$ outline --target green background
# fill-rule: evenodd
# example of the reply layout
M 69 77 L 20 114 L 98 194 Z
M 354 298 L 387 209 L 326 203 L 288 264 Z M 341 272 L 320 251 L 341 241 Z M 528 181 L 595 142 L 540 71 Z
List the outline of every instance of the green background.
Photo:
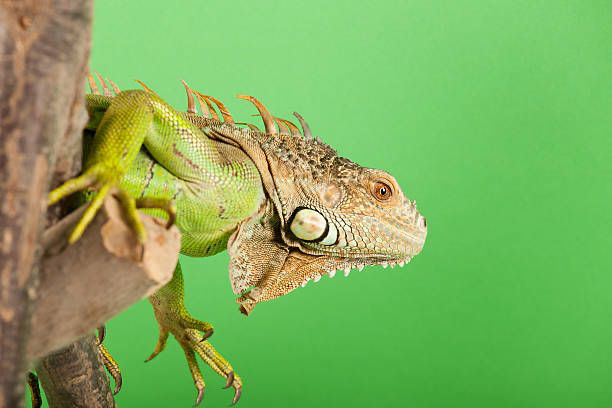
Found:
M 185 110 L 186 102 L 180 79 L 226 103 L 237 119 L 248 120 L 255 111 L 248 103 L 234 98 L 237 93 L 255 95 L 277 116 L 288 117 L 295 109 L 308 120 L 314 132 L 352 161 L 391 172 L 428 219 L 429 235 L 423 253 L 402 269 L 370 267 L 345 279 L 341 274 L 257 307 L 248 319 L 239 314 L 229 285 L 226 253 L 207 259 L 183 259 L 188 310 L 215 325 L 214 344 L 233 364 L 245 382 L 241 407 L 398 407 L 609 407 L 612 403 L 612 275 L 610 228 L 612 151 L 612 3 L 608 1 L 263 1 L 101 1 L 96 3 L 91 68 L 116 81 L 123 88 L 137 87 L 138 78 L 175 106 Z M 142 363 L 155 346 L 157 327 L 149 303 L 142 301 L 108 323 L 108 346 L 122 367 L 125 385 L 116 400 L 121 407 L 190 407 L 196 394 L 183 355 L 175 340 L 154 362 Z M 207 390 L 203 406 L 227 406 L 232 392 L 221 390 L 224 381 L 204 366 Z

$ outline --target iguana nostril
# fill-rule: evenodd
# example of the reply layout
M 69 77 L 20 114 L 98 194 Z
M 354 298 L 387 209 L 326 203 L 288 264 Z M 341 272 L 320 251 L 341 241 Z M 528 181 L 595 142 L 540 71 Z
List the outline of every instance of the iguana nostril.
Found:
M 428 227 L 427 226 L 426 218 L 424 217 L 422 217 L 422 223 L 424 227 Z

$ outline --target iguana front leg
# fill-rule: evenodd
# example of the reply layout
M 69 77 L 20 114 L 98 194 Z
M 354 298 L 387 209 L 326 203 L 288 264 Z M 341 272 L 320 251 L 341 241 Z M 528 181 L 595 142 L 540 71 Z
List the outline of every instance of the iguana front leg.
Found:
M 106 196 L 113 190 L 118 188 L 120 180 L 128 170 L 140 150 L 151 127 L 154 117 L 153 111 L 140 94 L 127 92 L 120 94 L 113 99 L 98 126 L 91 150 L 91 154 L 84 165 L 85 170 L 79 177 L 72 179 L 50 192 L 47 203 L 51 205 L 76 192 L 92 188 L 98 191 L 69 237 L 69 243 L 73 243 L 78 240 L 103 203 Z M 118 189 L 117 195 L 126 211 L 127 218 L 141 243 L 146 239 L 145 229 L 136 211 L 136 200 L 124 191 Z
M 186 309 L 183 300 L 184 296 L 183 279 L 180 265 L 178 263 L 172 279 L 168 284 L 153 295 L 149 299 L 153 307 L 160 331 L 159 338 L 154 351 L 146 361 L 150 361 L 164 349 L 170 333 L 174 336 L 184 350 L 188 365 L 197 390 L 196 405 L 200 403 L 203 397 L 205 388 L 204 379 L 196 360 L 196 354 L 217 373 L 227 379 L 226 388 L 233 387 L 235 391 L 233 401 L 234 405 L 240 397 L 242 384 L 241 378 L 235 373 L 231 365 L 223 356 L 219 354 L 207 339 L 213 332 L 212 326 L 208 323 L 193 318 Z
M 48 203 L 53 204 L 70 194 L 88 189 L 96 189 L 97 193 L 69 238 L 69 242 L 73 243 L 79 238 L 102 204 L 106 195 L 115 189 L 119 189 L 117 195 L 126 211 L 127 218 L 140 240 L 145 241 L 145 231 L 136 210 L 139 206 L 147 208 L 157 207 L 166 211 L 170 220 L 174 219 L 173 206 L 169 201 L 175 194 L 170 185 L 166 191 L 158 191 L 156 197 L 146 197 L 140 196 L 147 184 L 144 179 L 137 179 L 138 191 L 127 191 L 121 188 L 127 174 L 144 145 L 155 161 L 168 170 L 168 175 L 188 182 L 196 182 L 205 176 L 205 170 L 218 167 L 219 160 L 218 155 L 210 146 L 211 142 L 193 125 L 182 117 L 154 93 L 134 90 L 122 92 L 111 99 L 97 95 L 88 95 L 88 109 L 94 111 L 98 108 L 104 112 L 100 120 L 98 114 L 94 116 L 87 128 L 96 130 L 84 167 L 84 173 L 78 177 L 68 181 L 49 194 Z
M 104 196 L 116 188 L 129 220 L 142 241 L 146 237 L 138 231 L 142 224 L 135 208 L 161 208 L 167 212 L 169 222 L 175 218 L 182 233 L 181 252 L 201 256 L 210 255 L 224 248 L 226 240 L 237 223 L 257 209 L 264 196 L 256 167 L 237 147 L 219 144 L 210 139 L 184 115 L 180 114 L 153 93 L 144 91 L 125 91 L 112 98 L 99 95 L 87 95 L 87 104 L 91 119 L 86 129 L 96 131 L 92 142 L 87 145 L 84 173 L 50 193 L 49 202 L 53 203 L 74 192 L 90 188 L 97 189 L 84 216 L 70 238 L 71 243 L 77 240 L 102 204 Z M 236 389 L 235 402 L 240 395 L 241 381 L 227 361 L 203 338 L 213 333 L 210 325 L 192 318 L 183 307 L 182 272 L 178 269 L 172 282 L 151 298 L 160 328 L 160 340 L 153 357 L 162 350 L 169 333 L 175 336 L 185 351 L 189 366 L 201 399 L 204 387 L 202 376 L 195 362 L 196 353 L 216 371 L 228 379 L 228 385 Z M 174 214 L 174 201 L 177 205 L 179 214 Z

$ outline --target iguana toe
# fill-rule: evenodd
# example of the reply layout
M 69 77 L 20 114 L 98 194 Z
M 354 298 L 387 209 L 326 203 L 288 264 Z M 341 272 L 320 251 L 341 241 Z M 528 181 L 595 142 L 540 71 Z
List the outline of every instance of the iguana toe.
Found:
M 98 335 L 97 336 L 97 343 L 99 344 L 103 343 L 106 335 L 106 329 L 105 325 L 103 325 L 97 328 Z
M 214 332 L 214 330 L 212 327 L 205 331 L 200 341 L 201 342 L 206 341 L 207 339 L 211 337 Z
M 103 364 L 113 379 L 115 384 L 113 391 L 113 395 L 117 395 L 121 389 L 122 385 L 122 377 L 120 369 L 118 364 L 107 349 L 102 342 L 104 340 L 106 329 L 105 331 L 105 326 L 101 326 L 98 330 L 97 343 L 98 350 L 102 359 Z
M 195 403 L 194 402 L 194 406 L 198 406 L 201 402 L 203 398 L 205 390 L 205 388 L 203 387 L 199 389 L 198 390 L 198 391 Z
M 136 200 L 123 190 L 118 190 L 114 195 L 118 198 L 123 208 L 128 222 L 133 231 L 135 232 L 139 242 L 144 243 L 146 240 L 146 231 L 143 223 L 138 213 L 136 205 Z
M 136 208 L 160 209 L 166 213 L 167 219 L 166 228 L 169 229 L 175 223 L 176 219 L 176 206 L 172 200 L 167 199 L 163 198 L 145 197 L 141 197 L 136 200 Z
M 242 387 L 240 386 L 241 387 L 236 387 L 235 393 L 234 397 L 232 401 L 232 405 L 235 405 L 239 400 L 241 396 Z
M 234 372 L 232 371 L 228 374 L 226 384 L 223 388 L 224 389 L 226 389 L 233 385 L 234 377 Z
M 195 319 L 178 316 L 171 322 L 167 321 L 173 317 L 166 315 L 161 319 L 157 318 L 160 325 L 160 335 L 154 351 L 146 361 L 149 361 L 160 353 L 164 349 L 169 333 L 172 333 L 183 349 L 188 366 L 192 376 L 197 393 L 195 404 L 197 406 L 202 400 L 205 390 L 205 383 L 204 378 L 196 359 L 196 355 L 200 357 L 204 362 L 220 375 L 226 378 L 226 384 L 224 388 L 228 388 L 232 387 L 236 390 L 233 399 L 233 405 L 237 402 L 241 394 L 242 383 L 240 378 L 235 372 L 230 363 L 220 354 L 216 350 L 212 344 L 207 340 L 213 332 L 212 326 L 205 330 L 203 336 L 200 330 L 185 327 L 192 324 Z M 159 316 L 158 309 L 155 316 Z
M 176 212 L 172 203 L 167 200 L 155 200 L 139 199 L 138 202 L 125 191 L 117 188 L 119 176 L 114 174 L 113 170 L 104 165 L 98 164 L 89 168 L 81 175 L 66 182 L 49 193 L 47 204 L 51 205 L 76 192 L 92 188 L 98 190 L 69 236 L 68 241 L 71 245 L 80 238 L 103 204 L 107 194 L 113 194 L 121 203 L 127 220 L 140 242 L 146 242 L 146 231 L 137 210 L 138 206 L 145 208 L 162 208 L 168 215 L 169 223 L 173 223 L 176 216 Z
M 197 361 L 196 355 L 219 375 L 226 379 L 226 388 L 233 387 L 235 391 L 233 399 L 233 403 L 237 402 L 240 397 L 242 389 L 242 382 L 231 365 L 214 347 L 208 340 L 214 331 L 212 325 L 206 322 L 196 319 L 186 310 L 183 297 L 184 293 L 184 284 L 180 264 L 177 264 L 172 280 L 148 299 L 153 307 L 155 316 L 159 326 L 159 337 L 154 351 L 146 361 L 150 361 L 164 350 L 169 334 L 173 335 L 183 350 L 197 392 L 196 405 L 201 402 L 205 391 L 205 381 Z

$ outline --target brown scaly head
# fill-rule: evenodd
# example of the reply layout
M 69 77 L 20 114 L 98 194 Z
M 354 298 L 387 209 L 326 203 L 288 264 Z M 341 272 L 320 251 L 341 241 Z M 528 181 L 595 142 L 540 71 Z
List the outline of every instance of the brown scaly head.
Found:
M 258 167 L 268 199 L 257 214 L 241 223 L 228 242 L 228 250 L 230 257 L 230 279 L 243 313 L 248 314 L 258 302 L 276 298 L 306 284 L 312 280 L 316 282 L 325 274 L 333 277 L 338 269 L 348 275 L 352 268 L 362 269 L 366 265 L 403 265 L 420 252 L 424 244 L 427 231 L 425 218 L 417 211 L 415 202 L 405 197 L 394 177 L 383 171 L 363 167 L 337 155 L 333 149 L 312 136 L 309 127 L 299 114 L 295 114 L 302 125 L 304 135 L 289 121 L 273 117 L 254 97 L 239 96 L 254 103 L 263 119 L 266 128 L 265 132 L 238 127 L 232 121 L 204 126 L 203 130 L 212 137 L 240 147 Z

